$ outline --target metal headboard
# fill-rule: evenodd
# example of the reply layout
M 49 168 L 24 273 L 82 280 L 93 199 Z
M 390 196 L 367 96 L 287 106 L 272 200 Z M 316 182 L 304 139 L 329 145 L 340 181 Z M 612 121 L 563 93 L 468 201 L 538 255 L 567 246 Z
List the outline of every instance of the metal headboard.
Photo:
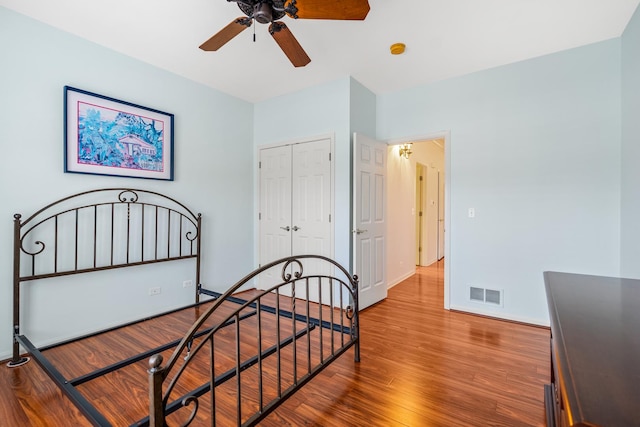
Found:
M 172 198 L 153 191 L 125 188 L 108 188 L 82 192 L 61 199 L 43 207 L 24 221 L 20 213 L 14 215 L 13 310 L 13 354 L 8 366 L 18 366 L 29 360 L 20 357 L 17 337 L 20 333 L 20 297 L 21 283 L 41 279 L 184 259 L 195 258 L 196 264 L 195 303 L 199 302 L 201 214 L 195 214 L 183 204 Z

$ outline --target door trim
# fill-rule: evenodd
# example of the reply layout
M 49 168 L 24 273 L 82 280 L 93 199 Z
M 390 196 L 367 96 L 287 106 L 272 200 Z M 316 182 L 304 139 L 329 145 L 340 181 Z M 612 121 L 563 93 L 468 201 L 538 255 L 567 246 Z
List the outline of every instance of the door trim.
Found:
M 412 136 L 386 140 L 389 145 L 395 145 L 412 142 L 435 139 L 444 139 L 445 143 L 444 149 L 445 173 L 445 192 L 444 196 L 445 202 L 444 229 L 445 227 L 445 257 L 444 280 L 444 309 L 451 309 L 450 300 L 451 266 L 453 261 L 451 256 L 452 250 L 451 236 L 452 232 L 451 225 L 451 137 L 451 131 L 447 130 L 426 134 L 421 134 Z

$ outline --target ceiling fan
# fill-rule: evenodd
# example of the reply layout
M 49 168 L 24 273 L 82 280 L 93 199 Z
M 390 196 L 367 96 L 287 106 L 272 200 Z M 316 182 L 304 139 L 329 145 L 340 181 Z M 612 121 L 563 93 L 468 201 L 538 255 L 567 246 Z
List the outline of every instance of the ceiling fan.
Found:
M 286 15 L 295 19 L 362 20 L 367 16 L 370 8 L 367 0 L 226 0 L 230 2 L 236 2 L 241 10 L 246 16 L 240 17 L 234 20 L 200 46 L 203 51 L 216 51 L 244 30 L 250 27 L 254 20 L 262 24 L 270 23 L 269 32 L 295 67 L 301 67 L 307 65 L 311 60 L 284 22 L 278 21 Z

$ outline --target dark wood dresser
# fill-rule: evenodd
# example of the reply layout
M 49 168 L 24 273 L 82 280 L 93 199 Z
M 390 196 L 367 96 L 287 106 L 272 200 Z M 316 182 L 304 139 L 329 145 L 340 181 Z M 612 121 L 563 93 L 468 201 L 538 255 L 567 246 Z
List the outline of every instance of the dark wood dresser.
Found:
M 544 277 L 551 324 L 551 384 L 545 387 L 545 407 L 547 415 L 547 424 L 551 426 L 586 426 L 623 427 L 640 426 L 640 280 L 626 279 L 553 272 L 545 272 Z

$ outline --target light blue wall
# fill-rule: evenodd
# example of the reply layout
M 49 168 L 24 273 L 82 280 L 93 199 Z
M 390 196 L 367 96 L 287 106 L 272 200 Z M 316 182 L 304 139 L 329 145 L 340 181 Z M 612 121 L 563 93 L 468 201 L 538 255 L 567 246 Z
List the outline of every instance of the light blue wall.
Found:
M 640 278 L 640 169 L 639 165 L 640 155 L 640 15 L 639 8 L 635 13 L 622 36 L 622 165 L 621 174 L 622 192 L 621 215 L 621 276 L 626 277 Z
M 372 138 L 376 136 L 377 102 L 376 95 L 353 78 L 350 81 L 350 100 L 349 104 L 351 133 L 356 132 L 362 133 Z
M 3 162 L 0 171 L 0 319 L 0 360 L 8 355 L 11 343 L 12 218 L 14 213 L 30 214 L 45 204 L 67 195 L 88 189 L 120 186 L 155 190 L 180 200 L 203 215 L 203 284 L 221 291 L 253 269 L 253 183 L 251 174 L 253 153 L 253 105 L 247 103 L 58 30 L 0 7 L 0 144 Z M 65 84 L 175 114 L 175 182 L 63 173 L 63 88 Z M 187 272 L 177 268 L 171 272 L 159 265 L 146 270 L 144 276 L 121 293 L 112 312 L 113 317 L 101 320 L 110 323 L 122 318 L 140 316 L 141 312 L 189 301 L 193 290 L 181 288 Z M 54 306 L 65 303 L 77 305 L 102 301 L 82 301 L 63 291 L 64 286 L 82 279 L 77 276 L 65 281 L 40 313 L 45 322 L 59 318 Z M 166 279 L 161 296 L 151 298 L 146 295 L 147 287 L 159 284 Z M 74 323 L 82 328 L 91 328 L 93 320 L 88 317 Z
M 335 162 L 335 259 L 344 265 L 349 265 L 350 183 L 350 149 L 349 98 L 350 78 L 345 78 L 257 103 L 254 108 L 254 128 L 255 162 L 257 166 L 257 151 L 261 146 L 296 141 L 322 135 L 335 135 L 335 154 L 333 158 Z
M 387 139 L 451 130 L 451 165 L 447 172 L 451 180 L 451 224 L 448 230 L 452 244 L 450 262 L 451 307 L 548 325 L 548 319 L 542 271 L 553 270 L 609 275 L 619 275 L 620 245 L 620 40 L 616 39 L 378 97 L 378 139 Z M 497 308 L 469 302 L 469 285 L 504 290 L 504 307 Z M 475 219 L 467 218 L 467 209 L 475 207 Z

